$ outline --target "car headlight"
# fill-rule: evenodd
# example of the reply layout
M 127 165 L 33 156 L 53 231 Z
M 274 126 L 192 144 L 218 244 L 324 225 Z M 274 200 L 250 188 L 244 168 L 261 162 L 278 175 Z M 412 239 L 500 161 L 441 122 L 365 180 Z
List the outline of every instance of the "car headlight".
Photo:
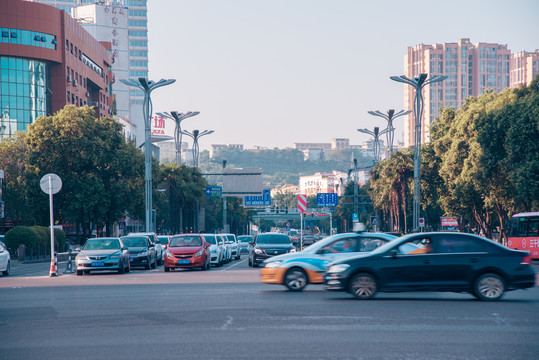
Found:
M 330 273 L 341 273 L 347 270 L 350 266 L 347 264 L 338 264 L 330 267 L 327 272 Z
M 265 266 L 267 268 L 272 268 L 279 267 L 282 263 L 282 261 L 270 261 L 272 262 L 268 262 Z
M 171 252 L 167 251 L 166 250 L 166 254 L 165 252 L 166 257 L 170 258 L 174 258 L 174 256 Z
M 217 249 L 213 249 L 209 252 L 211 252 L 211 254 L 217 254 L 218 250 L 217 252 Z
M 256 254 L 263 254 L 263 251 L 260 249 L 256 249 L 254 250 Z
M 84 254 L 80 254 L 76 256 L 76 260 L 89 260 L 89 258 Z
M 200 251 L 196 252 L 194 256 L 197 257 L 202 256 L 204 252 L 204 250 L 198 250 Z
M 296 252 L 296 248 L 295 250 L 294 248 L 290 250 L 289 253 L 295 253 Z
M 144 251 L 138 254 L 139 257 L 147 256 L 149 255 L 149 251 Z

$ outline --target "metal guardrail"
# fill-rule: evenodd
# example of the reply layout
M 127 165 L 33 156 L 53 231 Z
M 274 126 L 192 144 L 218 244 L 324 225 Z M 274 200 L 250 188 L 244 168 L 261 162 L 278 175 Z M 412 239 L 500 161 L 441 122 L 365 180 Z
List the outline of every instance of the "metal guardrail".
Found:
M 58 253 L 57 254 L 57 262 L 66 262 L 66 268 L 64 272 L 62 273 L 67 274 L 71 274 L 75 272 L 73 268 L 73 262 L 79 252 L 77 251 L 72 251 L 71 248 L 68 252 Z

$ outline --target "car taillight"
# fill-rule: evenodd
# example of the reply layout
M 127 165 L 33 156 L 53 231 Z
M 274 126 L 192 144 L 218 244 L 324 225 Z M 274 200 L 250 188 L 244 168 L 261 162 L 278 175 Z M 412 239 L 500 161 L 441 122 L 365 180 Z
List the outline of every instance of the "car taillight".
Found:
M 529 255 L 526 256 L 522 259 L 521 264 L 531 264 L 532 262 L 532 257 Z

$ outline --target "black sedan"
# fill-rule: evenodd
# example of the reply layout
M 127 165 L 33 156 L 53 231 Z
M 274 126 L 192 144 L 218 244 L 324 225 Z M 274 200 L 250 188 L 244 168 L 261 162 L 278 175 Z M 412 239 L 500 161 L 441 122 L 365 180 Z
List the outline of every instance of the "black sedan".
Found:
M 531 258 L 527 252 L 512 250 L 485 238 L 469 234 L 459 233 L 418 233 L 404 236 L 380 247 L 370 253 L 332 262 L 327 267 L 324 283 L 326 290 L 347 291 L 359 299 L 371 299 L 376 292 L 433 291 L 468 292 L 482 300 L 497 300 L 507 291 L 533 287 L 535 283 L 535 273 L 531 265 Z
M 248 266 L 256 267 L 268 258 L 278 255 L 295 252 L 296 251 L 290 239 L 286 234 L 269 232 L 270 233 L 264 233 L 258 234 L 254 240 L 249 244 L 249 249 Z

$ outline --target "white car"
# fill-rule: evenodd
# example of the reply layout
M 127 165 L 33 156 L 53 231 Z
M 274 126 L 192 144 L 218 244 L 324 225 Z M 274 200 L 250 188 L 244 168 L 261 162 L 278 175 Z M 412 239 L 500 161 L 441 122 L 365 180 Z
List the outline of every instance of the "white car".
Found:
M 218 234 L 217 236 L 220 240 L 222 243 L 224 254 L 224 262 L 225 264 L 230 262 L 232 259 L 231 251 L 231 247 L 227 238 L 224 234 Z
M 200 234 L 205 238 L 206 242 L 210 244 L 210 264 L 219 267 L 223 265 L 224 261 L 224 254 L 223 247 L 220 245 L 216 235 L 214 234 Z
M 10 273 L 10 260 L 11 262 L 10 254 L 5 245 L 3 242 L 0 242 L 0 270 L 4 276 L 8 276 Z
M 236 260 L 239 260 L 241 256 L 239 243 L 235 235 L 233 234 L 224 234 L 227 238 L 229 242 L 229 244 L 231 248 L 231 257 Z
M 149 236 L 151 241 L 154 246 L 156 253 L 156 261 L 157 265 L 162 265 L 164 260 L 164 252 L 163 247 L 158 239 L 158 237 L 156 233 L 150 232 L 138 232 L 134 233 L 129 233 L 128 237 L 129 236 L 133 236 L 142 235 Z

